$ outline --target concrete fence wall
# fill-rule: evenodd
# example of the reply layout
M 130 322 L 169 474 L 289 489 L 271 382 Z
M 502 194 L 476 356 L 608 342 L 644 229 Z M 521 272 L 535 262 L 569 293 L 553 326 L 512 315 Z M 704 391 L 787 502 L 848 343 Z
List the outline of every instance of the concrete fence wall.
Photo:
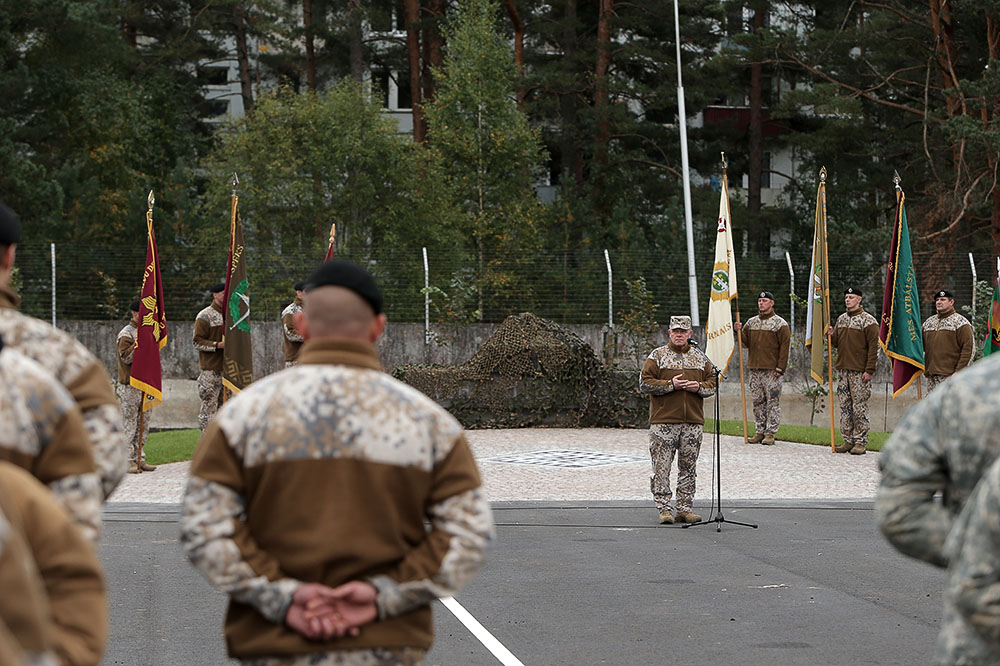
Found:
M 426 345 L 423 325 L 419 323 L 390 323 L 378 345 L 382 365 L 389 372 L 398 365 L 420 363 L 461 364 L 475 354 L 498 326 L 494 324 L 476 324 L 465 327 L 432 327 L 432 342 Z M 164 377 L 164 404 L 153 412 L 153 427 L 196 427 L 198 402 L 195 380 L 199 372 L 197 353 L 192 345 L 193 322 L 169 322 L 168 341 L 161 354 Z M 783 422 L 806 425 L 812 420 L 821 427 L 829 423 L 826 397 L 818 403 L 819 412 L 813 416 L 811 402 L 803 393 L 807 383 L 809 359 L 803 341 L 796 336 L 793 341 L 783 392 Z M 870 408 L 873 429 L 892 429 L 903 412 L 917 398 L 912 388 L 898 398 L 892 400 L 888 362 L 880 352 Z M 90 349 L 104 362 L 113 378 L 117 378 L 116 337 L 124 322 L 92 321 L 61 321 L 58 326 L 73 335 Z M 645 344 L 635 344 L 625 336 L 608 336 L 604 326 L 583 324 L 566 326 L 590 344 L 598 356 L 606 359 L 614 353 L 617 366 L 638 368 L 647 350 Z M 251 333 L 254 345 L 254 372 L 257 379 L 284 368 L 281 322 L 253 322 Z M 738 360 L 734 354 L 721 388 L 721 414 L 724 419 L 742 419 Z M 667 336 L 664 327 L 655 341 L 656 345 L 666 344 Z M 704 331 L 696 330 L 695 337 L 704 342 Z M 752 422 L 752 408 L 748 403 L 748 418 Z M 711 407 L 706 404 L 706 413 L 711 414 Z

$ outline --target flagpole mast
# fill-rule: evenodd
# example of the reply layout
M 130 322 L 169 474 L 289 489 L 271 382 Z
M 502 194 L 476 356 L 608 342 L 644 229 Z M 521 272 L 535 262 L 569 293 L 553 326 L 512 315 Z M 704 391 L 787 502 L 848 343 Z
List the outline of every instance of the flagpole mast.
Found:
M 828 367 L 828 400 L 830 419 L 831 450 L 834 451 L 836 446 L 834 420 L 834 406 L 833 373 L 832 355 L 833 351 L 831 330 L 832 324 L 830 309 L 830 300 L 829 287 L 823 297 L 823 304 L 825 312 L 825 318 L 828 323 L 827 333 Z M 826 279 L 828 288 L 829 282 L 828 237 L 827 230 L 826 197 L 826 186 L 827 172 L 824 165 L 820 171 L 822 198 L 823 232 L 824 241 L 823 246 L 824 251 L 823 268 L 827 272 Z
M 689 170 L 684 90 L 682 80 L 682 71 L 678 1 L 674 0 L 675 34 L 676 41 L 678 113 L 682 166 L 682 177 L 689 280 L 689 299 L 693 326 L 698 327 L 700 323 L 695 264 L 690 186 L 690 174 Z
M 741 395 L 743 422 L 743 429 L 744 443 L 748 443 L 748 430 L 745 379 L 743 354 L 741 337 L 742 329 L 736 333 L 737 352 L 739 357 L 740 375 Z M 728 188 L 727 163 L 724 152 L 721 152 L 722 170 L 722 179 L 723 187 L 726 193 L 727 207 L 728 209 Z M 742 328 L 738 297 L 736 303 L 736 323 Z M 728 221 L 730 226 L 729 230 L 731 234 L 732 227 L 731 211 L 726 211 L 730 213 Z
M 146 392 L 140 391 L 142 396 L 139 407 L 138 440 L 136 464 L 137 474 L 142 472 L 144 445 L 144 439 L 143 435 L 144 429 L 144 410 L 146 399 Z M 152 223 L 153 211 L 155 200 L 153 190 L 150 190 L 147 199 L 148 208 L 146 216 L 147 230 Z M 136 339 L 136 345 L 138 345 L 138 333 Z

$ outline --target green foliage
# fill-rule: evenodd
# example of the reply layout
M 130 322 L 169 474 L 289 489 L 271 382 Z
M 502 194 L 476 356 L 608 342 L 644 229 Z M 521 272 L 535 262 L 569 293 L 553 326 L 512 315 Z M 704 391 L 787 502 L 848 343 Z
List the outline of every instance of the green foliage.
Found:
M 200 431 L 196 429 L 186 429 L 182 430 L 169 430 L 150 433 L 144 448 L 147 463 L 157 465 L 190 460 L 200 438 Z
M 994 281 L 980 280 L 975 283 L 976 308 L 974 315 L 971 304 L 961 306 L 961 310 L 971 323 L 973 330 L 973 338 L 974 350 L 972 362 L 982 358 L 984 343 L 989 333 L 989 323 L 994 285 Z
M 626 280 L 629 309 L 619 312 L 620 329 L 625 335 L 625 347 L 630 358 L 634 361 L 636 368 L 641 368 L 643 361 L 651 350 L 656 346 L 656 337 L 659 332 L 659 324 L 656 318 L 659 307 L 654 301 L 653 296 L 647 288 L 645 278 L 641 276 L 633 280 Z

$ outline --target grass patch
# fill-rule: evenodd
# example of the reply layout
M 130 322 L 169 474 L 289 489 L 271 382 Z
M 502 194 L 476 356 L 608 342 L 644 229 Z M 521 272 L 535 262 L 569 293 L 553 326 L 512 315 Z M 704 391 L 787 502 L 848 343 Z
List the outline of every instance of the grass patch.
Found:
M 787 425 L 781 425 L 776 435 L 776 440 L 829 446 L 829 427 Z M 874 451 L 880 451 L 891 433 L 878 431 L 869 431 L 867 450 Z M 742 437 L 743 433 L 742 421 L 732 421 L 722 420 L 720 430 L 722 434 Z M 705 432 L 710 433 L 715 433 L 715 420 L 706 419 Z M 843 444 L 842 436 L 838 428 L 835 432 L 836 444 Z M 753 423 L 748 423 L 748 435 L 753 436 L 755 429 Z
M 201 434 L 198 429 L 186 429 L 184 430 L 173 430 L 150 433 L 144 448 L 147 463 L 154 465 L 190 460 Z

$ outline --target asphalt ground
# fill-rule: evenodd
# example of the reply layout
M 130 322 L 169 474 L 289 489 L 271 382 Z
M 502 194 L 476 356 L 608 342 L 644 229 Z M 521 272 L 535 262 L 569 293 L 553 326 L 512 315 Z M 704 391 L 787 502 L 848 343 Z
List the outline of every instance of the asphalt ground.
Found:
M 497 539 L 480 574 L 460 594 L 457 600 L 525 666 L 706 664 L 767 665 L 930 664 L 940 618 L 943 572 L 895 553 L 876 530 L 871 501 L 789 501 L 745 500 L 724 504 L 725 519 L 759 524 L 757 529 L 724 523 L 684 528 L 658 525 L 651 500 L 495 502 Z M 107 572 L 112 630 L 104 664 L 191 666 L 227 664 L 221 631 L 226 596 L 214 590 L 188 563 L 178 542 L 177 505 L 115 502 L 107 504 L 100 556 Z M 440 603 L 435 603 L 436 642 L 426 663 L 439 666 L 484 666 L 502 663 Z M 695 509 L 709 518 L 708 502 L 696 502 Z

